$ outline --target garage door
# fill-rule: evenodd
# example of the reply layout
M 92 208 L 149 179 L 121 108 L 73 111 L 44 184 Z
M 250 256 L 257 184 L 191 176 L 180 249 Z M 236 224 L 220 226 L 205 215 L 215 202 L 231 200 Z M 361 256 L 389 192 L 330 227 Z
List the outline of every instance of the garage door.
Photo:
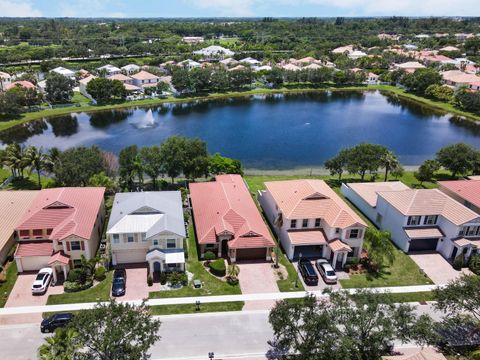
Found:
M 437 244 L 439 239 L 437 238 L 427 238 L 423 239 L 413 239 L 410 241 L 409 252 L 416 251 L 430 251 L 428 250 L 434 251 L 436 250 Z
M 146 251 L 144 250 L 131 250 L 127 251 L 119 251 L 115 252 L 116 257 L 117 261 L 117 265 L 118 264 L 143 263 L 146 262 Z
M 237 249 L 236 255 L 236 259 L 237 261 L 246 260 L 256 260 L 260 259 L 265 260 L 266 258 L 266 248 L 253 248 L 251 249 Z
M 295 246 L 294 255 L 294 259 L 298 259 L 300 256 L 300 252 L 302 255 L 302 257 L 307 258 L 321 258 L 323 253 L 323 246 L 321 245 L 305 245 L 301 246 Z
M 25 257 L 17 258 L 17 262 L 19 268 L 22 268 L 23 271 L 34 271 L 39 270 L 44 267 L 48 267 L 48 262 L 50 258 L 49 256 L 27 256 L 29 257 Z M 19 262 L 21 263 L 19 265 L 18 262 Z

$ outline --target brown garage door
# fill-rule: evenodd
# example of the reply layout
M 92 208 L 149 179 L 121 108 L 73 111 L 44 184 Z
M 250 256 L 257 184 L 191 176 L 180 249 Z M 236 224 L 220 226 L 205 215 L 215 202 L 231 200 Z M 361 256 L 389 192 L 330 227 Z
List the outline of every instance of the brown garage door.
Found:
M 266 248 L 253 248 L 249 249 L 237 249 L 236 258 L 237 261 L 246 260 L 255 260 L 260 259 L 265 260 L 266 258 Z

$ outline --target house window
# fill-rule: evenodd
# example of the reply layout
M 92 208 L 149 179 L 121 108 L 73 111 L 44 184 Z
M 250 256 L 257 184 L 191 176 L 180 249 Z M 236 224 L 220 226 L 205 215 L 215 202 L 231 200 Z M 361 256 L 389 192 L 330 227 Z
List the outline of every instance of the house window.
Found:
M 409 216 L 407 221 L 407 225 L 419 225 L 420 223 L 420 221 L 421 217 L 419 216 Z
M 112 235 L 113 243 L 117 244 L 120 243 L 119 234 L 114 234 Z
M 335 231 L 336 234 L 339 234 L 340 232 L 340 228 L 336 228 Z
M 142 233 L 141 235 L 142 239 L 142 242 L 145 242 L 146 240 L 146 233 Z
M 297 225 L 297 221 L 296 219 L 292 219 L 290 222 L 290 228 L 294 229 L 294 227 L 295 229 Z
M 315 221 L 315 226 L 316 228 L 320 227 L 321 223 L 321 219 L 320 218 L 316 218 Z
M 424 223 L 424 225 L 433 225 L 437 223 L 438 217 L 437 215 L 428 215 L 430 216 L 425 216 Z
M 157 239 L 153 239 L 153 246 L 158 246 L 158 240 Z
M 381 214 L 377 214 L 376 218 L 376 222 L 379 224 L 381 224 L 383 217 Z
M 50 235 L 52 233 L 53 229 L 47 229 L 47 235 Z
M 81 246 L 80 241 L 71 241 L 70 244 L 71 251 L 74 251 L 81 250 Z
M 170 269 L 175 269 L 177 266 L 177 264 L 173 263 L 175 264 L 167 264 L 167 267 Z
M 20 236 L 23 237 L 28 237 L 29 235 L 29 230 L 20 230 Z
M 81 260 L 77 259 L 73 260 L 73 267 L 76 268 L 80 266 L 81 266 L 82 262 L 81 264 Z
M 176 248 L 176 240 L 174 239 L 167 239 L 167 249 Z
M 33 236 L 42 236 L 42 229 L 34 229 L 33 232 Z
M 215 248 L 215 244 L 206 244 L 205 247 L 206 249 L 210 249 Z
M 349 238 L 356 239 L 354 238 L 359 238 L 360 230 L 358 229 L 353 229 L 349 231 L 351 232 L 350 233 Z
M 134 242 L 134 238 L 133 234 L 127 234 L 127 241 L 128 243 L 132 243 Z
M 303 219 L 302 223 L 302 227 L 304 228 L 308 227 L 308 219 Z

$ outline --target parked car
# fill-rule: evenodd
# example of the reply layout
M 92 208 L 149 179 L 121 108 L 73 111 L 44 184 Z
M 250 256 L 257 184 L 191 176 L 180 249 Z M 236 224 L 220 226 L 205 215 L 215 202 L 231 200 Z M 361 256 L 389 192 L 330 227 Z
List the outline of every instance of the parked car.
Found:
M 330 284 L 336 284 L 338 279 L 336 274 L 333 268 L 330 264 L 326 259 L 317 259 L 315 263 L 318 271 L 320 275 L 323 279 L 325 283 Z
M 56 328 L 62 327 L 66 325 L 71 321 L 73 317 L 73 313 L 57 313 L 42 321 L 41 324 L 40 329 L 42 333 L 46 333 L 55 331 Z
M 126 289 L 126 273 L 125 269 L 116 269 L 114 272 L 112 284 L 112 296 L 121 296 L 125 295 Z
M 306 259 L 302 259 L 301 261 L 300 259 L 298 266 L 301 274 L 304 280 L 305 284 L 312 286 L 318 285 L 318 275 L 317 275 L 315 270 L 310 261 Z
M 50 268 L 44 268 L 40 269 L 32 285 L 32 294 L 43 294 L 46 292 L 51 281 L 53 276 L 53 270 Z

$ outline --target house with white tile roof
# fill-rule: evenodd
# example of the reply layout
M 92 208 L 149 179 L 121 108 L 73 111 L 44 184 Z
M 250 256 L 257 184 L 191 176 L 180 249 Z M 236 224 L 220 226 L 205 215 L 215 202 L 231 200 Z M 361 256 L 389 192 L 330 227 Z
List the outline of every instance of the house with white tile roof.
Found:
M 458 255 L 463 253 L 466 261 L 477 249 L 480 242 L 480 215 L 455 200 L 438 189 L 411 189 L 400 182 L 376 182 L 372 183 L 352 183 L 342 184 L 341 193 L 356 206 L 380 228 L 390 231 L 394 243 L 404 252 L 427 251 L 436 251 L 449 260 L 453 260 Z
M 5 91 L 7 87 L 11 84 L 12 80 L 12 76 L 10 74 L 0 71 L 0 92 Z
M 159 191 L 151 192 L 116 193 L 107 229 L 107 236 L 111 246 L 112 260 L 113 265 L 139 263 L 148 264 L 150 273 L 158 272 L 185 271 L 184 243 L 186 235 L 181 195 L 180 191 Z
M 121 70 L 125 71 L 127 75 L 131 75 L 139 71 L 140 71 L 140 66 L 139 66 L 135 64 L 129 64 L 122 67 L 121 66 Z
M 363 240 L 367 224 L 322 180 L 310 180 L 273 181 L 265 183 L 265 190 L 259 191 L 258 198 L 267 218 L 274 228 L 289 259 L 295 259 L 301 257 L 323 257 L 328 259 L 337 267 L 343 267 L 348 257 L 354 256 L 359 257 L 363 247 Z

